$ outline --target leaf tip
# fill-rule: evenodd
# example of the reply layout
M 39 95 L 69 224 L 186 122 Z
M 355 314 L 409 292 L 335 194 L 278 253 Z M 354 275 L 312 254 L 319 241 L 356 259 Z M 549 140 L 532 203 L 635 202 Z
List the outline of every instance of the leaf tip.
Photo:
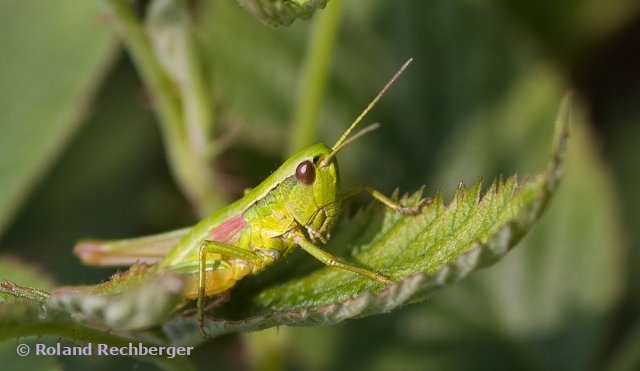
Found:
M 555 190 L 559 184 L 563 171 L 565 159 L 567 144 L 570 133 L 570 129 L 572 117 L 574 95 L 572 91 L 566 93 L 561 102 L 559 110 L 556 118 L 553 149 L 553 153 L 546 172 L 547 181 L 549 190 Z

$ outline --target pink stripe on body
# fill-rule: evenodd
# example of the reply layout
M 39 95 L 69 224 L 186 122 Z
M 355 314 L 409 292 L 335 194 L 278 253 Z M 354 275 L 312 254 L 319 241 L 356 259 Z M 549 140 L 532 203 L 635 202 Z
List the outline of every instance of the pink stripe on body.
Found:
M 208 240 L 220 242 L 227 243 L 239 232 L 248 224 L 242 215 L 237 215 L 229 219 L 212 230 L 208 236 Z

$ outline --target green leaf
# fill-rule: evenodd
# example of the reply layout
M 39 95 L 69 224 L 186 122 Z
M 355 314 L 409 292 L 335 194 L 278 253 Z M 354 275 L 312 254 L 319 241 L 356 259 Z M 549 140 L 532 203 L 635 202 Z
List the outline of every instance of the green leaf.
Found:
M 376 364 L 388 365 L 403 358 L 412 365 L 409 369 L 422 368 L 456 370 L 481 369 L 581 370 L 590 369 L 602 355 L 601 343 L 621 294 L 621 252 L 617 231 L 617 220 L 611 200 L 611 187 L 601 164 L 597 162 L 583 123 L 572 120 L 572 136 L 563 181 L 547 213 L 531 233 L 499 265 L 474 275 L 464 282 L 449 288 L 423 305 L 412 307 L 393 319 L 386 340 L 388 346 L 370 361 Z M 370 321 L 355 326 L 361 329 L 372 325 Z M 344 332 L 358 331 L 348 325 Z
M 48 297 L 48 293 L 41 290 L 48 290 L 54 286 L 53 282 L 36 268 L 27 265 L 12 257 L 2 256 L 0 260 L 0 294 L 0 331 L 6 333 L 12 325 L 6 325 L 12 321 L 14 317 L 29 317 L 33 312 L 43 308 Z M 2 326 L 6 326 L 3 330 Z
M 271 26 L 289 26 L 296 18 L 309 19 L 317 9 L 321 9 L 325 7 L 328 0 L 238 0 L 241 6 L 259 20 L 264 23 Z
M 552 159 L 545 171 L 519 185 L 516 177 L 495 181 L 482 196 L 480 181 L 470 188 L 459 187 L 452 202 L 445 207 L 440 196 L 436 196 L 432 204 L 417 216 L 400 215 L 392 211 L 373 206 L 349 218 L 344 218 L 336 228 L 328 250 L 337 245 L 348 246 L 354 260 L 395 278 L 398 282 L 386 287 L 355 274 L 334 268 L 323 267 L 303 276 L 251 293 L 250 284 L 233 293 L 229 303 L 215 310 L 213 316 L 205 322 L 206 331 L 213 336 L 229 332 L 254 330 L 283 325 L 306 325 L 333 324 L 347 319 L 387 312 L 402 305 L 426 299 L 444 286 L 463 278 L 477 269 L 491 265 L 505 255 L 535 223 L 557 187 L 562 173 L 564 152 L 568 133 L 569 103 L 565 101 L 558 118 L 559 135 Z M 164 326 L 170 337 L 185 335 L 183 330 L 190 320 L 179 318 Z M 422 193 L 403 197 L 402 202 L 409 204 L 417 202 Z
M 96 286 L 63 288 L 54 292 L 48 302 L 49 307 L 79 315 L 82 319 L 97 322 L 110 328 L 127 329 L 133 329 L 149 327 L 157 324 L 166 319 L 167 315 L 177 308 L 183 300 L 182 293 L 182 281 L 177 277 L 170 275 L 156 275 L 147 280 L 147 265 L 135 265 L 128 270 L 114 275 L 108 282 Z
M 20 328 L 34 326 L 36 322 L 47 316 L 46 302 L 49 294 L 43 290 L 47 290 L 55 286 L 50 280 L 36 269 L 20 262 L 14 258 L 3 256 L 0 262 L 0 303 L 0 341 L 20 334 Z
M 0 65 L 3 77 L 0 81 L 0 183 L 0 234 L 36 182 L 47 169 L 77 127 L 88 106 L 89 101 L 97 83 L 108 65 L 115 50 L 108 29 L 100 24 L 96 6 L 91 2 L 78 2 L 71 0 L 54 2 L 16 1 L 4 1 L 0 3 L 0 43 L 4 50 Z
M 54 286 L 50 279 L 46 277 L 37 269 L 23 263 L 12 257 L 0 256 L 0 334 L 9 334 L 20 324 L 30 324 L 43 313 L 43 306 L 36 299 L 46 300 L 37 290 L 28 290 L 22 297 L 14 295 L 21 289 L 14 282 L 42 289 L 48 289 Z M 5 340 L 5 336 L 0 336 L 0 361 L 4 368 L 14 370 L 60 370 L 55 359 L 50 357 L 17 357 L 16 348 L 18 344 L 26 344 L 32 348 L 36 342 L 44 343 L 44 339 L 27 339 L 23 338 L 18 342 L 14 340 Z M 31 294 L 36 294 L 35 300 L 27 299 Z M 11 282 L 6 281 L 9 278 Z
M 84 345 L 89 343 L 106 345 L 116 347 L 124 347 L 141 343 L 143 347 L 147 347 L 159 345 L 158 340 L 151 337 L 145 338 L 132 338 L 126 334 L 114 332 L 109 328 L 81 323 L 69 313 L 51 307 L 46 305 L 47 294 L 28 287 L 20 286 L 8 281 L 0 281 L 0 316 L 0 360 L 9 359 L 10 363 L 15 356 L 15 350 L 17 345 L 15 341 L 2 341 L 13 338 L 21 338 L 20 344 L 26 344 L 30 346 L 32 352 L 36 344 L 52 345 L 60 341 L 58 337 L 41 339 L 43 335 L 54 335 L 68 339 L 77 344 Z M 162 367 L 179 370 L 193 370 L 192 366 L 186 358 L 170 358 L 164 355 L 133 356 L 147 362 L 152 362 Z M 37 364 L 39 369 L 55 369 L 53 357 L 31 357 L 41 360 Z M 131 291 L 129 295 L 142 294 L 139 300 L 144 300 L 154 295 L 152 290 L 146 290 L 146 295 L 142 292 Z M 20 366 L 14 369 L 23 369 L 32 363 L 16 362 Z M 18 300 L 4 301 L 8 294 Z M 138 319 L 145 317 L 146 313 L 138 313 Z M 104 302 L 93 302 L 98 305 L 104 307 Z M 36 339 L 27 337 L 37 335 Z M 106 295 L 97 299 L 106 299 Z M 122 312 L 125 308 L 116 308 Z M 163 277 L 159 277 L 162 281 L 166 282 Z M 158 284 L 158 280 L 150 283 Z M 140 289 L 147 289 L 145 285 Z M 13 353 L 13 357 L 8 356 Z

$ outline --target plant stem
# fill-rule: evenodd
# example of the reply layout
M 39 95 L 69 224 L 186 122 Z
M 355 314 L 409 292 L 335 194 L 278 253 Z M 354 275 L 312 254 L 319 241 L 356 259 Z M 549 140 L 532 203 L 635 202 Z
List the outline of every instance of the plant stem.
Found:
M 326 90 L 330 58 L 334 47 L 341 14 L 342 0 L 331 0 L 323 12 L 317 14 L 314 21 L 303 66 L 300 75 L 293 122 L 294 123 L 292 136 L 289 145 L 289 153 L 293 153 L 312 143 L 315 137 L 320 105 L 324 98 Z
M 207 154 L 211 151 L 209 138 L 212 128 L 210 105 L 205 93 L 205 86 L 202 80 L 201 67 L 198 63 L 193 39 L 186 43 L 188 52 L 186 72 L 188 84 L 184 86 L 177 86 L 163 66 L 154 48 L 148 35 L 126 1 L 122 0 L 102 0 L 112 15 L 111 19 L 131 56 L 152 98 L 153 103 L 161 128 L 171 170 L 179 186 L 201 215 L 205 215 L 221 205 L 222 201 L 215 187 L 213 171 Z M 181 1 L 177 1 L 174 6 L 187 6 Z M 185 88 L 192 89 L 187 95 L 184 91 Z M 184 105 L 187 98 L 189 98 L 189 106 Z M 196 144 L 203 141 L 206 145 Z M 182 94 L 176 96 L 176 92 Z M 185 31 L 188 35 L 190 30 Z
M 196 42 L 193 36 L 193 27 L 191 17 L 184 0 L 155 0 L 150 4 L 145 21 L 149 37 L 158 59 L 179 90 L 183 110 L 187 136 L 191 146 L 198 154 L 204 156 L 211 144 L 210 139 L 213 127 L 213 113 Z

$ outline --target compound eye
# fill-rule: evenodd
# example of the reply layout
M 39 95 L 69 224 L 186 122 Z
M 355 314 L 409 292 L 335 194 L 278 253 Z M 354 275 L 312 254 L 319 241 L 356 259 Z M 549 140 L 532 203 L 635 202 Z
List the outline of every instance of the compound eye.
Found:
M 313 183 L 315 179 L 315 170 L 313 165 L 311 161 L 305 160 L 297 166 L 295 175 L 298 181 L 304 184 L 309 185 Z

